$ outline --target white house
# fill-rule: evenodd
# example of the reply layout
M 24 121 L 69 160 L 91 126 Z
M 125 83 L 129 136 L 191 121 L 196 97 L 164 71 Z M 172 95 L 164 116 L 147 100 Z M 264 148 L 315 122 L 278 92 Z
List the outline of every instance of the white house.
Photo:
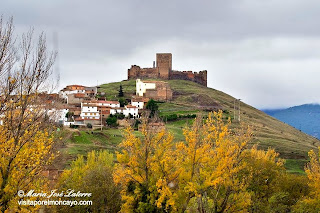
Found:
M 129 117 L 129 113 L 130 114 L 134 117 L 138 117 L 138 107 L 130 105 L 126 105 L 125 107 L 117 108 L 111 108 L 110 110 L 110 114 L 115 115 L 113 114 L 120 113 L 118 114 L 123 114 L 126 116 L 124 117 Z
M 98 111 L 96 103 L 92 103 L 88 102 L 89 103 L 81 103 L 81 110 L 80 117 L 85 120 L 95 120 L 100 119 L 99 111 Z
M 122 107 L 118 107 L 120 108 L 111 108 L 110 110 L 110 114 L 114 115 L 115 114 L 117 113 L 122 114 L 120 113 L 125 114 L 123 112 L 124 108 Z
M 131 115 L 134 117 L 138 117 L 138 107 L 130 105 L 126 105 L 124 110 L 123 113 L 126 117 L 130 117 L 128 116 Z
M 55 108 L 48 110 L 48 112 L 47 113 L 50 119 L 55 122 L 61 124 L 65 126 L 69 126 L 70 124 L 74 124 L 74 122 L 72 121 L 68 121 L 68 118 L 66 116 L 69 111 L 69 109 L 56 109 Z
M 136 95 L 141 96 L 143 96 L 147 89 L 156 89 L 156 84 L 154 83 L 149 83 L 143 82 L 139 79 L 137 79 L 136 82 Z
M 98 100 L 97 103 L 98 106 L 105 106 L 113 108 L 120 108 L 120 103 L 117 101 L 110 101 Z
M 76 89 L 66 88 L 65 88 L 59 91 L 59 97 L 65 99 L 69 98 L 68 97 L 68 95 L 73 94 L 75 94 L 80 93 L 85 94 L 86 90 L 85 91 L 84 87 L 80 87 Z
M 59 91 L 59 97 L 67 100 L 68 99 L 68 95 L 73 94 L 83 94 L 88 97 L 95 96 L 97 93 L 97 87 L 87 87 L 80 85 L 68 85 L 63 89 Z
M 131 105 L 135 106 L 139 109 L 141 109 L 145 108 L 146 103 L 149 101 L 149 98 L 139 97 L 135 97 L 131 99 Z

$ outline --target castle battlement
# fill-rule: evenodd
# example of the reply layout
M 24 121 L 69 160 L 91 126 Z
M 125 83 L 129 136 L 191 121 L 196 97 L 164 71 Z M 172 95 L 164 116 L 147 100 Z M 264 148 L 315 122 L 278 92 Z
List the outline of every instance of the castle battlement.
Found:
M 172 70 L 172 54 L 170 53 L 157 53 L 156 56 L 156 66 L 154 62 L 153 67 L 149 68 L 140 68 L 142 67 L 136 65 L 132 65 L 130 69 L 128 69 L 128 79 L 134 79 L 141 78 L 139 79 L 151 78 L 168 79 L 172 79 L 187 80 L 195 82 L 205 86 L 207 86 L 207 71 L 205 70 L 197 72 L 189 71 L 182 71 Z

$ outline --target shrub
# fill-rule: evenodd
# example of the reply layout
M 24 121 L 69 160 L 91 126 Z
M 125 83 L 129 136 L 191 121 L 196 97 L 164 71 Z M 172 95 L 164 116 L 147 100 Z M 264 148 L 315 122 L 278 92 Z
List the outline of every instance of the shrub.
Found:
M 118 100 L 120 104 L 120 107 L 123 107 L 128 104 L 128 102 L 125 98 L 121 97 L 118 99 Z
M 117 117 L 115 116 L 110 115 L 106 120 L 107 125 L 110 126 L 114 127 L 117 126 Z
M 120 120 L 124 119 L 125 117 L 125 115 L 121 113 L 117 113 L 114 115 L 112 116 L 115 117 Z
M 80 127 L 78 125 L 70 124 L 70 128 L 78 129 L 76 128 Z
M 156 102 L 157 101 L 155 101 L 152 99 L 150 99 L 147 104 L 146 107 L 146 109 L 150 110 L 150 117 L 153 117 L 158 110 L 158 106 Z

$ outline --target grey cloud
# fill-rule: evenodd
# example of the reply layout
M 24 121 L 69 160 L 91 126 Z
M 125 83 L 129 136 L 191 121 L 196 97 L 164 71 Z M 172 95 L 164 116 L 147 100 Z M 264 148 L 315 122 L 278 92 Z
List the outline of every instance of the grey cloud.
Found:
M 11 0 L 2 0 L 0 11 L 5 17 L 14 16 L 16 32 L 20 33 L 33 25 L 37 31 L 46 31 L 49 45 L 53 48 L 53 33 L 57 32 L 59 36 L 59 62 L 58 66 L 61 73 L 61 86 L 71 83 L 77 83 L 95 85 L 98 79 L 99 83 L 122 80 L 126 78 L 126 73 L 131 64 L 137 64 L 143 66 L 151 66 L 157 52 L 173 52 L 173 68 L 181 70 L 197 70 L 207 69 L 209 77 L 209 86 L 222 90 L 235 96 L 243 98 L 245 102 L 258 107 L 276 107 L 302 103 L 315 102 L 320 99 L 320 95 L 316 93 L 320 88 L 317 81 L 320 76 L 317 72 L 319 68 L 320 48 L 320 30 L 315 24 L 320 18 L 320 2 L 313 0 L 306 1 L 300 0 L 271 0 L 267 1 L 259 0 L 204 0 L 200 1 L 170 0 L 157 1 L 145 0 L 99 0 L 95 1 L 79 0 L 65 1 L 61 0 L 51 1 L 31 0 L 27 1 Z

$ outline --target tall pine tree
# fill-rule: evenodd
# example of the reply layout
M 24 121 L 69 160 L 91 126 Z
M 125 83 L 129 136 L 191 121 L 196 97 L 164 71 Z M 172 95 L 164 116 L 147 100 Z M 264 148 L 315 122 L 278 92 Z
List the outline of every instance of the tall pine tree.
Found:
M 122 85 L 120 85 L 120 87 L 118 97 L 123 97 L 124 95 L 122 87 Z

